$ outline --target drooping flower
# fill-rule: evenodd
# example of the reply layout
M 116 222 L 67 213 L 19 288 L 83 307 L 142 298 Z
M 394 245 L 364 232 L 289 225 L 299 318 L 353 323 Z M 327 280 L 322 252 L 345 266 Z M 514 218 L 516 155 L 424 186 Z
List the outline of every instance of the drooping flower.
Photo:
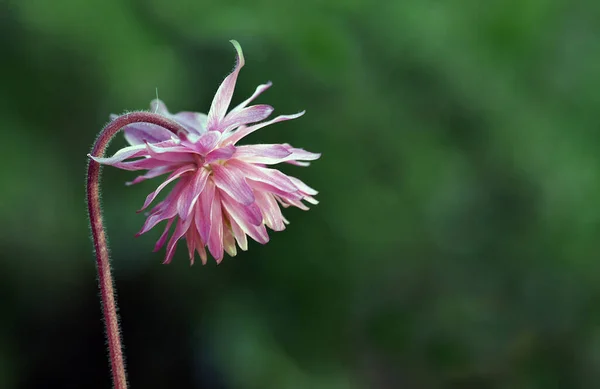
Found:
M 292 115 L 282 115 L 263 122 L 274 111 L 270 105 L 247 105 L 271 86 L 271 82 L 258 86 L 252 96 L 228 112 L 239 71 L 245 65 L 241 46 L 235 41 L 231 41 L 237 52 L 236 68 L 223 80 L 214 97 L 208 115 L 192 112 L 170 113 L 164 103 L 158 99 L 151 102 L 151 110 L 176 121 L 187 130 L 176 135 L 161 127 L 148 123 L 130 124 L 124 128 L 125 138 L 132 145 L 119 150 L 110 158 L 92 158 L 99 163 L 127 170 L 148 170 L 127 184 L 134 184 L 169 173 L 168 177 L 146 199 L 140 211 L 145 210 L 168 184 L 175 182 L 174 186 L 165 199 L 152 208 L 138 236 L 150 230 L 160 222 L 166 221 L 166 228 L 154 247 L 157 252 L 168 240 L 164 264 L 172 260 L 178 240 L 185 237 L 192 265 L 197 251 L 204 265 L 207 260 L 206 246 L 218 264 L 223 258 L 225 252 L 234 257 L 237 253 L 236 244 L 243 250 L 247 250 L 247 236 L 262 244 L 268 243 L 269 238 L 266 227 L 276 231 L 282 231 L 288 222 L 282 215 L 280 207 L 294 206 L 305 210 L 309 208 L 303 202 L 318 204 L 313 196 L 318 193 L 298 179 L 266 166 L 285 162 L 300 166 L 309 166 L 309 161 L 318 159 L 321 155 L 283 144 L 237 145 L 238 141 L 257 130 L 271 124 L 300 117 L 305 111 Z M 174 230 L 169 240 L 169 232 Z

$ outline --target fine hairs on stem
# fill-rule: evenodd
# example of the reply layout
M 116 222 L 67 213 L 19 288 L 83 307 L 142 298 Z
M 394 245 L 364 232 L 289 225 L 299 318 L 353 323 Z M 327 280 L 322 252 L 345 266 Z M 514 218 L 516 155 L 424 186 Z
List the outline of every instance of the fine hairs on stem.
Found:
M 90 159 L 88 164 L 87 183 L 87 201 L 91 231 L 94 244 L 105 329 L 108 343 L 113 385 L 114 389 L 127 389 L 127 383 L 122 350 L 121 339 L 113 282 L 111 272 L 109 253 L 103 222 L 100 200 L 100 164 Z M 106 125 L 100 133 L 89 156 L 102 157 L 112 137 L 125 126 L 134 123 L 148 123 L 158 125 L 176 134 L 187 131 L 180 124 L 157 113 L 145 112 L 132 112 L 118 117 Z

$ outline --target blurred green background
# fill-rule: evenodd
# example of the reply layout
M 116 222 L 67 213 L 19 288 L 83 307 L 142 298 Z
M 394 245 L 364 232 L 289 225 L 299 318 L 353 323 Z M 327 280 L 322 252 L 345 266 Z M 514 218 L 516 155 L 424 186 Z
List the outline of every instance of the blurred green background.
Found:
M 182 242 L 172 265 L 160 265 L 165 252 L 151 253 L 161 228 L 135 239 L 145 217 L 135 212 L 159 181 L 124 187 L 136 174 L 107 167 L 103 176 L 103 201 L 120 307 L 131 388 L 184 388 L 261 389 L 600 388 L 600 165 L 598 117 L 600 102 L 600 3 L 591 0 L 385 1 L 347 0 L 274 1 L 125 0 L 0 0 L 0 116 L 1 120 L 0 219 L 0 388 L 110 388 L 109 373 L 84 196 L 86 155 L 109 114 L 146 108 L 157 92 L 172 111 L 207 111 L 217 86 L 234 66 L 234 51 L 228 40 L 239 39 L 247 59 L 232 103 L 246 99 L 257 85 L 271 79 L 275 85 L 258 100 L 275 106 L 277 114 L 308 110 L 302 119 L 270 126 L 252 135 L 247 142 L 285 143 L 324 154 L 310 168 L 283 167 L 318 190 L 321 203 L 308 212 L 290 208 L 283 213 L 292 223 L 285 232 L 272 233 L 269 245 L 250 244 L 250 250 L 216 264 L 190 266 Z M 126 144 L 120 135 L 109 152 Z

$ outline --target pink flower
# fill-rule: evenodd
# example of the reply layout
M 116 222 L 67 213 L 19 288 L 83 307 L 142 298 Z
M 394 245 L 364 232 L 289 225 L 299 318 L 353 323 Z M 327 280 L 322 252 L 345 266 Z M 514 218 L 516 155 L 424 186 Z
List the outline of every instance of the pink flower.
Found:
M 313 197 L 317 192 L 299 180 L 267 166 L 283 162 L 308 167 L 308 161 L 319 159 L 320 155 L 284 144 L 237 145 L 238 141 L 257 130 L 271 124 L 300 117 L 304 112 L 293 115 L 283 115 L 264 122 L 274 109 L 267 105 L 247 105 L 271 86 L 271 82 L 259 86 L 251 97 L 228 112 L 238 74 L 245 63 L 241 48 L 236 41 L 232 41 L 237 53 L 237 64 L 233 71 L 221 84 L 213 100 L 208 115 L 192 112 L 170 113 L 162 101 L 154 100 L 151 104 L 152 111 L 170 118 L 182 125 L 187 131 L 176 136 L 164 128 L 151 124 L 132 124 L 124 127 L 125 138 L 131 145 L 120 150 L 108 158 L 92 158 L 99 163 L 127 170 L 148 170 L 128 184 L 133 184 L 169 173 L 165 181 L 153 192 L 148 195 L 140 211 L 145 210 L 169 183 L 176 182 L 167 197 L 152 208 L 138 236 L 148 231 L 162 221 L 167 221 L 165 230 L 154 247 L 158 251 L 166 242 L 173 225 L 174 231 L 168 242 L 164 264 L 172 261 L 178 239 L 185 237 L 192 265 L 197 250 L 204 265 L 207 259 L 206 246 L 218 264 L 222 259 L 225 251 L 232 256 L 237 255 L 236 242 L 242 250 L 247 250 L 247 235 L 263 245 L 270 240 L 265 226 L 276 231 L 282 231 L 289 222 L 283 216 L 279 206 L 294 206 L 305 210 L 309 208 L 302 201 L 318 204 Z

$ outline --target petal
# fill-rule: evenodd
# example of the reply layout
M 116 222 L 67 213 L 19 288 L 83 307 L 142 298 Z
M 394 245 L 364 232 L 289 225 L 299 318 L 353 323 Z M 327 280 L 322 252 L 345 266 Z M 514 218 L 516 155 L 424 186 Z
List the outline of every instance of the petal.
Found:
M 169 162 L 163 161 L 148 157 L 141 159 L 123 162 L 114 163 L 110 166 L 116 167 L 120 169 L 132 171 L 139 170 L 148 170 L 155 169 L 161 167 L 168 167 L 172 170 L 174 170 L 178 167 L 187 163 L 185 162 Z
M 239 225 L 245 234 L 246 234 L 256 241 L 263 244 L 267 243 L 269 240 L 268 234 L 263 224 L 258 225 L 253 225 L 248 218 L 245 217 L 245 212 L 242 205 L 230 200 L 225 197 L 222 203 L 227 214 L 230 220 L 232 220 Z
M 203 242 L 208 242 L 210 231 L 211 221 L 210 216 L 212 203 L 214 199 L 216 189 L 212 180 L 208 180 L 204 190 L 201 193 L 198 200 L 198 204 L 195 208 L 195 224 L 198 231 Z
M 315 205 L 319 204 L 319 201 L 315 199 L 311 196 L 305 196 L 304 195 L 303 200 L 306 201 L 311 204 Z
M 315 160 L 321 157 L 321 153 L 313 153 L 300 148 L 294 148 L 287 144 L 283 145 L 289 148 L 289 149 L 292 153 L 289 159 L 291 159 L 309 161 Z
M 165 259 L 162 264 L 167 264 L 171 262 L 175 252 L 177 243 L 180 238 L 184 235 L 189 228 L 191 223 L 191 219 L 185 220 L 179 218 L 176 228 L 167 245 L 167 251 Z
M 285 121 L 297 118 L 303 115 L 306 111 L 303 111 L 296 114 L 290 115 L 281 115 L 269 121 L 257 124 L 252 126 L 240 128 L 226 139 L 227 143 L 235 144 L 238 141 L 244 137 L 257 130 L 264 127 L 278 122 Z
M 244 108 L 257 97 L 265 91 L 272 86 L 272 82 L 270 81 L 265 84 L 259 85 L 254 92 L 251 97 L 241 103 L 229 112 L 231 113 L 239 111 L 243 109 Z
M 236 246 L 235 239 L 230 227 L 228 225 L 224 225 L 223 237 L 223 241 L 224 249 L 229 255 L 233 257 L 236 256 L 237 252 Z
M 289 205 L 294 206 L 302 210 L 309 210 L 309 208 L 303 203 L 299 200 L 291 199 L 283 197 L 278 198 L 281 200 L 282 204 L 286 204 Z
M 276 164 L 284 161 L 284 159 L 293 153 L 283 145 L 277 144 L 259 144 L 253 145 L 237 146 L 234 157 L 249 163 Z
M 151 111 L 160 114 L 176 121 L 189 131 L 190 133 L 199 134 L 205 132 L 206 128 L 207 115 L 201 113 L 184 111 L 176 114 L 171 114 L 164 103 L 160 99 L 155 99 L 150 102 Z
M 156 252 L 160 250 L 165 243 L 167 239 L 169 231 L 173 222 L 176 218 L 171 218 L 167 223 L 167 224 L 164 230 L 156 244 L 153 251 Z
M 260 209 L 257 204 L 253 203 L 249 205 L 243 205 L 237 202 L 232 198 L 224 192 L 220 192 L 221 199 L 223 203 L 227 202 L 231 205 L 229 208 L 231 212 L 236 212 L 236 220 L 242 218 L 250 224 L 256 226 L 258 226 L 263 223 L 263 217 Z
M 232 159 L 227 162 L 227 166 L 236 168 L 240 171 L 242 176 L 255 181 L 268 184 L 282 191 L 292 193 L 297 191 L 298 189 L 287 176 L 278 170 L 261 167 L 235 159 Z
M 271 145 L 255 145 L 237 146 L 237 151 L 234 157 L 241 159 L 246 162 L 264 164 L 274 164 L 298 160 L 317 160 L 322 154 L 309 152 L 302 149 L 293 148 L 287 144 L 273 144 Z
M 248 205 L 254 202 L 254 196 L 251 188 L 246 181 L 243 173 L 234 167 L 224 166 L 214 164 L 211 165 L 213 172 L 213 178 L 217 187 L 229 195 L 236 201 L 244 205 Z
M 198 234 L 196 229 L 192 227 L 193 228 L 188 228 L 185 235 L 186 242 L 188 250 L 189 260 L 190 258 L 190 264 L 193 265 L 194 263 L 196 247 L 200 242 L 201 240 Z
M 232 233 L 233 233 L 239 247 L 244 251 L 246 251 L 248 247 L 246 234 L 236 221 L 234 220 L 229 216 L 228 218 L 232 229 Z
M 181 218 L 189 218 L 193 210 L 193 208 L 196 203 L 208 180 L 209 172 L 206 168 L 199 168 L 195 173 L 191 179 L 188 188 L 183 192 L 178 201 L 178 211 Z
M 200 239 L 197 239 L 196 242 L 196 250 L 199 254 L 203 265 L 206 265 L 207 261 L 207 255 L 204 242 Z
M 215 149 L 206 155 L 205 163 L 210 163 L 214 162 L 218 160 L 227 160 L 232 157 L 236 150 L 236 147 L 232 145 L 228 145 L 223 147 Z
M 158 186 L 156 190 L 150 193 L 147 197 L 140 211 L 144 210 L 154 200 L 161 190 L 165 188 L 168 184 L 177 179 L 186 173 L 192 171 L 196 169 L 196 165 L 190 164 L 181 167 L 173 172 L 163 183 Z M 187 188 L 181 188 L 181 194 L 185 194 L 189 189 Z
M 254 192 L 261 191 L 273 194 L 283 198 L 295 200 L 300 200 L 305 196 L 298 190 L 291 192 L 285 191 L 267 183 L 251 180 L 253 179 L 247 179 L 248 184 L 251 186 Z
M 215 191 L 214 197 L 211 205 L 210 218 L 210 230 L 208 242 L 208 247 L 210 252 L 215 259 L 217 263 L 220 263 L 223 258 L 223 218 L 221 208 L 221 200 L 218 191 Z
M 136 123 L 125 126 L 123 130 L 125 138 L 131 145 L 135 145 L 144 144 L 145 142 L 154 143 L 170 140 L 174 134 L 167 129 L 157 125 L 149 123 Z
M 198 134 L 202 134 L 206 132 L 206 128 L 208 116 L 205 114 L 194 112 L 190 112 L 184 111 L 170 116 L 175 120 L 181 124 L 192 133 Z
M 148 154 L 145 145 L 135 145 L 120 149 L 111 157 L 98 157 L 88 154 L 88 157 L 101 164 L 108 165 L 113 165 L 117 163 L 121 162 L 127 159 L 145 156 Z
M 287 176 L 298 189 L 305 194 L 310 195 L 315 195 L 319 192 L 312 188 L 307 185 L 302 181 L 295 177 L 291 176 Z
M 165 116 L 170 117 L 171 115 L 163 101 L 159 99 L 155 99 L 150 102 L 150 108 L 151 112 L 159 114 Z
M 259 191 L 255 192 L 256 199 L 256 203 L 260 209 L 265 223 L 268 227 L 276 231 L 281 231 L 285 229 L 285 225 L 283 221 L 283 216 L 279 207 L 279 206 L 273 196 L 269 193 Z
M 139 236 L 147 232 L 163 220 L 170 219 L 177 215 L 177 199 L 187 183 L 185 179 L 181 179 L 175 186 L 168 196 L 152 210 L 141 229 L 135 236 Z
M 310 165 L 310 163 L 308 162 L 301 162 L 293 160 L 289 160 L 291 161 L 285 161 L 286 163 L 297 166 L 306 167 Z
M 266 105 L 253 105 L 255 106 L 248 107 L 236 112 L 232 112 L 227 115 L 220 125 L 221 129 L 220 132 L 225 132 L 236 129 L 242 125 L 258 122 L 268 117 L 273 111 L 273 107 Z
M 202 240 L 196 228 L 193 225 L 186 233 L 186 237 L 188 249 L 191 265 L 193 265 L 195 257 L 194 250 L 197 251 L 200 256 L 203 265 L 205 265 L 207 261 L 207 257 L 205 248 L 205 244 Z
M 221 133 L 217 131 L 208 131 L 202 135 L 199 139 L 190 146 L 195 151 L 202 155 L 205 155 L 215 148 L 219 142 L 221 138 Z
M 207 121 L 207 128 L 209 131 L 213 130 L 222 132 L 221 129 L 220 124 L 224 117 L 230 104 L 239 72 L 245 63 L 242 50 L 238 42 L 234 40 L 230 41 L 236 49 L 237 55 L 236 65 L 232 73 L 227 76 L 218 89 L 212 102 Z
M 146 142 L 146 146 L 148 154 L 151 157 L 155 159 L 167 162 L 193 162 L 194 160 L 193 154 L 194 155 L 193 151 L 186 147 L 181 145 L 172 146 L 168 147 L 161 147 Z
M 125 182 L 127 186 L 133 185 L 148 179 L 154 178 L 167 173 L 175 169 L 172 165 L 162 165 L 155 168 L 150 169 L 146 174 L 138 176 L 133 180 L 129 182 Z

